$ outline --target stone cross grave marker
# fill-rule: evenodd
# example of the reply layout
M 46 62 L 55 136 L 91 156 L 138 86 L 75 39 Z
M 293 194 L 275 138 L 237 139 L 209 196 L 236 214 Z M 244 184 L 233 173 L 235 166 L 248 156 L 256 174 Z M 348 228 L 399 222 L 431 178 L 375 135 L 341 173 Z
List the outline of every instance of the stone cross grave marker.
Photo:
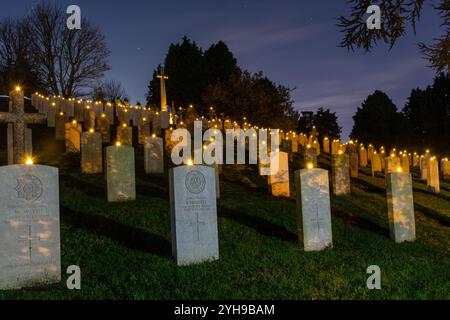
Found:
M 0 123 L 5 123 L 12 124 L 12 138 L 14 163 L 19 164 L 24 162 L 25 152 L 25 132 L 27 124 L 44 124 L 46 120 L 46 116 L 44 114 L 28 113 L 24 113 L 24 94 L 22 90 L 15 90 L 10 93 L 10 101 L 11 109 L 9 113 L 4 112 L 0 112 Z

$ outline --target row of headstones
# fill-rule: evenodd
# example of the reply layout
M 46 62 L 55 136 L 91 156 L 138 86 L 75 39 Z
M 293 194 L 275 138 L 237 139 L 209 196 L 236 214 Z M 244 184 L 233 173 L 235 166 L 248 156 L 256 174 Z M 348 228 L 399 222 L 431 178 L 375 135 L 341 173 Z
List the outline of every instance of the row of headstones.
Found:
M 193 129 L 193 124 L 195 120 L 201 120 L 204 128 L 231 129 L 240 127 L 236 122 L 232 122 L 228 116 L 223 121 L 217 117 L 213 108 L 210 109 L 209 115 L 209 119 L 205 117 L 200 117 L 191 105 L 186 111 L 182 108 L 168 112 L 162 112 L 141 106 L 129 107 L 114 103 L 109 102 L 105 103 L 98 101 L 85 100 L 72 98 L 67 99 L 60 97 L 46 97 L 38 93 L 32 94 L 32 105 L 37 108 L 39 112 L 47 116 L 47 122 L 49 127 L 54 127 L 58 115 L 63 114 L 67 119 L 75 119 L 79 122 L 84 122 L 87 129 L 93 128 L 92 124 L 95 118 L 105 117 L 110 123 L 118 122 L 137 127 L 152 124 L 152 132 L 158 134 L 161 129 L 160 123 L 166 122 L 176 128 L 184 128 Z M 247 123 L 242 126 L 245 128 Z
M 45 283 L 58 282 L 61 278 L 58 168 L 38 165 L 14 165 L 0 167 L 0 176 L 2 180 L 0 191 L 0 240 L 2 247 L 0 254 L 0 289 L 20 288 Z M 213 167 L 200 165 L 174 167 L 169 170 L 172 247 L 173 256 L 180 266 L 215 260 L 219 258 L 218 226 L 216 198 L 216 171 Z M 316 168 L 308 168 L 295 171 L 296 188 L 298 231 L 300 246 L 306 251 L 324 250 L 332 247 L 332 229 L 328 174 L 327 170 Z M 405 172 L 394 172 L 387 175 L 387 198 L 391 236 L 397 242 L 415 240 L 415 227 L 411 175 Z M 127 147 L 112 149 L 107 154 L 107 158 L 115 154 L 110 164 L 118 172 L 107 183 L 114 188 L 120 186 L 121 191 L 114 195 L 119 201 L 130 200 L 131 186 L 134 180 L 134 161 L 130 161 L 132 152 Z M 286 157 L 280 152 L 281 158 Z M 120 192 L 126 193 L 121 197 Z

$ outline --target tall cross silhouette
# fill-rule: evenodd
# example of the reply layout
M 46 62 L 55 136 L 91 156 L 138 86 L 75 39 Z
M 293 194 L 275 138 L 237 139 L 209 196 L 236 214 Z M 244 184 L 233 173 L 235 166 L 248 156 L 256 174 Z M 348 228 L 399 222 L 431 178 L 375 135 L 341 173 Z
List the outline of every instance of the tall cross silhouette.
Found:
M 161 106 L 161 112 L 163 112 L 167 111 L 167 101 L 165 84 L 165 80 L 169 79 L 169 78 L 164 72 L 164 67 L 161 67 L 160 70 L 160 74 L 156 75 L 158 76 L 156 77 L 160 79 L 160 86 Z

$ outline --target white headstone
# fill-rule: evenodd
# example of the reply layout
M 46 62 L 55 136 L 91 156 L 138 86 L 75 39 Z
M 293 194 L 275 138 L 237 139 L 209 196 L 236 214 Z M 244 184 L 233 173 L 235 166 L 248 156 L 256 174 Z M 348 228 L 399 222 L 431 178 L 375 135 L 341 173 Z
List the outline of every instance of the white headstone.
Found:
M 0 191 L 0 289 L 14 289 L 57 282 L 61 281 L 60 242 L 59 194 L 58 168 L 38 165 L 14 165 L 0 167 L 0 178 L 1 182 Z
M 328 171 L 323 169 L 314 168 L 312 169 L 303 169 L 295 172 L 296 177 L 298 234 L 300 243 L 303 247 L 305 251 L 317 251 L 326 249 L 332 247 L 332 237 L 331 214 Z
M 170 169 L 170 195 L 172 238 L 172 251 L 178 265 L 186 265 L 198 263 L 206 261 L 217 260 L 219 255 L 217 215 L 216 200 L 215 177 L 215 171 L 213 167 L 198 165 L 192 166 L 181 166 Z

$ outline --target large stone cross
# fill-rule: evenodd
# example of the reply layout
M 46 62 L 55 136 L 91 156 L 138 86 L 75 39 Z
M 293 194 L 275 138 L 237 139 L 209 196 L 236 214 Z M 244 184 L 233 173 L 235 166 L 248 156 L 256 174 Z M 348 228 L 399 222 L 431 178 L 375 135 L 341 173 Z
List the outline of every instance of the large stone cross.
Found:
M 26 114 L 24 111 L 24 92 L 18 88 L 10 93 L 10 112 L 0 112 L 0 123 L 13 123 L 13 150 L 8 150 L 8 152 L 13 151 L 15 164 L 20 164 L 24 162 L 25 144 L 25 131 L 27 124 L 38 124 L 45 123 L 46 119 L 46 115 L 42 114 Z
M 163 112 L 167 111 L 167 100 L 166 95 L 165 80 L 169 79 L 169 78 L 164 72 L 164 67 L 161 67 L 161 73 L 156 77 L 160 79 L 160 86 L 161 106 L 161 112 Z

